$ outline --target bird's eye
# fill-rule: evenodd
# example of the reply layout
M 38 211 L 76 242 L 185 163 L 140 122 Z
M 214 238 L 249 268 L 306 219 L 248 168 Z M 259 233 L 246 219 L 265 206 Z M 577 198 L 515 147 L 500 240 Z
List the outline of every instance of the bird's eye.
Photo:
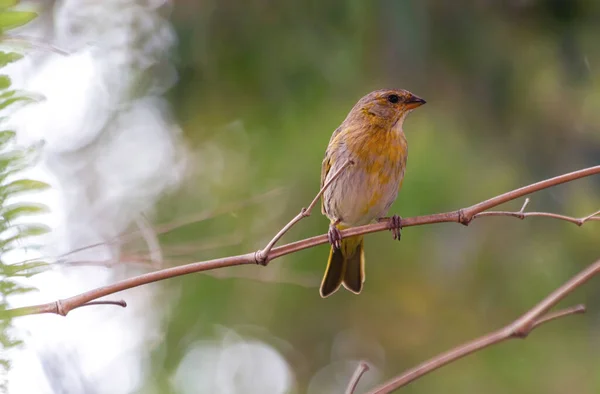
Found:
M 399 102 L 400 100 L 399 96 L 395 94 L 392 94 L 388 96 L 387 99 L 389 102 L 394 104 Z

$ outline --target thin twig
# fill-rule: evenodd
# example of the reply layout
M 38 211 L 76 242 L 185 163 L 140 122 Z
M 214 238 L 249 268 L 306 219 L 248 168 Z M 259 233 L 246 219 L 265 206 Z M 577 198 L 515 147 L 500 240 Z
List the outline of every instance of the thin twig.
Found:
M 119 281 L 114 284 L 91 290 L 63 300 L 65 314 L 74 307 L 117 292 L 162 280 L 198 272 L 227 267 L 249 264 L 256 264 L 260 262 L 257 258 L 257 251 L 244 254 L 193 263 L 186 265 L 168 268 Z M 460 223 L 466 225 L 479 213 L 531 193 L 560 184 L 600 173 L 600 165 L 572 172 L 511 191 L 466 208 L 455 211 L 407 218 L 402 218 L 402 228 L 435 223 Z M 282 256 L 319 245 L 324 244 L 328 242 L 327 234 L 324 234 L 273 248 L 264 260 L 271 261 Z M 389 229 L 389 222 L 381 222 L 352 228 L 341 231 L 342 237 L 347 237 L 372 233 Z M 26 315 L 40 313 L 57 313 L 47 306 L 55 303 L 50 303 L 9 310 L 14 315 Z
M 124 308 L 127 307 L 127 303 L 123 300 L 114 301 L 110 301 L 106 300 L 107 301 L 91 301 L 85 304 L 75 307 L 77 308 L 72 308 L 75 309 L 81 307 L 87 306 L 98 305 L 112 305 L 119 306 Z
M 586 221 L 593 220 L 600 220 L 600 217 L 597 215 L 600 215 L 600 210 L 597 211 L 585 217 L 581 218 L 578 224 L 579 226 L 583 225 Z
M 523 205 L 520 210 L 519 212 L 522 213 L 524 213 L 525 210 L 530 201 L 530 198 L 526 198 Z
M 369 370 L 369 366 L 366 362 L 362 361 L 361 361 L 357 367 L 353 375 L 345 392 L 345 394 L 353 394 L 355 391 L 360 379 L 364 373 L 368 371 Z
M 528 217 L 546 217 L 565 221 L 581 226 L 586 222 L 591 220 L 600 221 L 600 210 L 584 217 L 578 218 L 557 214 L 546 212 L 525 212 L 525 209 L 531 200 L 527 197 L 522 207 L 518 212 L 506 211 L 486 211 L 475 214 L 472 219 L 489 216 L 505 216 L 518 218 L 522 220 Z
M 300 212 L 282 228 L 264 248 L 256 252 L 256 260 L 258 264 L 267 265 L 269 261 L 268 258 L 269 254 L 274 246 L 285 234 L 288 231 L 297 223 L 304 218 L 310 216 L 312 210 L 319 200 L 325 191 L 337 177 L 339 177 L 348 166 L 353 164 L 353 160 L 347 160 L 332 176 L 323 186 L 307 208 L 302 208 Z
M 406 385 L 419 378 L 447 364 L 457 360 L 470 354 L 506 340 L 516 338 L 526 338 L 532 330 L 545 323 L 564 317 L 585 312 L 585 306 L 579 305 L 551 313 L 546 312 L 584 283 L 600 272 L 600 259 L 554 291 L 534 307 L 516 320 L 503 328 L 468 342 L 435 357 L 401 374 L 369 392 L 369 394 L 386 394 Z
M 155 226 L 153 230 L 158 236 L 180 228 L 189 225 L 202 221 L 212 219 L 216 217 L 245 207 L 262 201 L 268 197 L 274 197 L 282 193 L 282 188 L 277 188 L 266 192 L 243 201 L 225 204 L 215 209 L 210 209 L 191 215 L 187 215 L 183 218 Z M 17 265 L 52 258 L 57 259 L 57 263 L 68 265 L 67 257 L 85 250 L 93 249 L 97 247 L 110 245 L 116 243 L 125 243 L 130 241 L 140 234 L 140 229 L 119 235 L 105 241 L 87 245 L 74 249 L 57 256 L 44 256 L 37 258 L 24 260 L 14 264 Z
M 566 221 L 574 224 L 578 226 L 582 225 L 588 221 L 600 221 L 600 217 L 595 216 L 591 216 L 583 218 L 577 218 L 554 213 L 544 212 L 527 212 L 523 213 L 519 212 L 503 211 L 486 211 L 488 212 L 483 212 L 476 215 L 472 218 L 474 219 L 482 217 L 501 216 L 510 217 L 514 217 L 522 220 L 528 217 L 544 217 L 556 219 Z
M 586 312 L 586 307 L 583 303 L 572 307 L 563 309 L 555 312 L 549 313 L 537 320 L 535 322 L 530 329 L 532 330 L 543 324 L 555 319 L 561 318 L 569 315 L 576 314 L 582 314 Z
M 57 301 L 37 306 L 18 308 L 11 310 L 7 310 L 0 313 L 0 319 L 35 314 L 51 313 L 63 316 L 65 316 L 74 309 L 88 306 L 107 305 L 120 306 L 124 308 L 128 305 L 124 300 L 112 301 L 107 300 L 95 301 L 91 301 L 74 305 L 66 305 L 60 300 Z
M 152 263 L 155 268 L 159 268 L 163 265 L 164 255 L 162 249 L 159 242 L 157 233 L 152 229 L 152 226 L 147 219 L 143 214 L 139 214 L 135 219 L 135 221 L 143 238 L 145 241 L 148 248 L 150 259 Z

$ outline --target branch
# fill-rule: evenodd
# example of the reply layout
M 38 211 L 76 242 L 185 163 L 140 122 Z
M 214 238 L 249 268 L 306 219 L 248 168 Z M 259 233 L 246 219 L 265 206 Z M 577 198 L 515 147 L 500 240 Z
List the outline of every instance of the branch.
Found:
M 110 305 L 119 306 L 125 308 L 127 304 L 124 300 L 112 301 L 108 300 L 92 301 L 70 307 L 70 308 L 67 312 L 65 309 L 64 303 L 60 300 L 51 303 L 35 306 L 19 308 L 5 311 L 0 314 L 0 318 L 11 317 L 35 314 L 48 313 L 52 313 L 64 316 L 73 309 L 89 306 L 100 305 Z
M 369 392 L 369 394 L 386 394 L 406 385 L 419 378 L 443 366 L 475 352 L 504 341 L 515 338 L 526 338 L 532 330 L 543 324 L 559 318 L 585 312 L 585 305 L 579 305 L 548 314 L 550 309 L 572 292 L 600 272 L 600 259 L 557 289 L 526 313 L 510 324 L 498 330 L 468 342 L 435 357 L 403 373 Z
M 469 207 L 450 212 L 407 218 L 402 218 L 402 228 L 413 226 L 424 225 L 436 223 L 445 223 L 452 222 L 467 225 L 473 220 L 477 218 L 476 215 L 502 204 L 535 192 L 592 175 L 600 174 L 600 165 L 583 169 L 562 175 L 516 189 L 476 204 Z M 318 236 L 291 243 L 274 249 L 269 257 L 270 260 L 304 249 L 329 242 L 326 234 Z M 347 237 L 372 233 L 390 229 L 387 221 L 383 221 L 376 223 L 347 229 L 341 231 L 342 237 Z M 505 215 L 495 215 L 498 216 L 515 216 L 512 212 Z M 577 220 L 577 219 L 564 216 L 564 220 L 570 219 Z
M 366 362 L 362 361 L 361 361 L 357 367 L 353 375 L 345 392 L 345 394 L 354 394 L 355 391 L 359 381 L 363 374 L 369 370 L 369 366 Z
M 264 259 L 258 259 L 262 251 L 204 261 L 160 270 L 130 278 L 65 299 L 60 301 L 63 307 L 61 315 L 65 315 L 71 310 L 78 306 L 108 295 L 128 289 L 162 280 L 193 273 L 226 267 L 248 264 L 260 264 L 305 249 L 324 244 L 328 242 L 327 234 L 323 234 L 277 247 L 272 248 Z M 565 174 L 536 183 L 505 193 L 469 207 L 450 212 L 407 218 L 402 218 L 402 226 L 406 227 L 436 223 L 452 222 L 467 225 L 480 213 L 504 203 L 550 187 L 600 173 L 600 165 Z M 343 237 L 367 234 L 386 230 L 390 227 L 386 221 L 352 228 L 341 231 Z M 14 316 L 18 316 L 39 313 L 58 313 L 48 308 L 53 303 L 21 308 L 16 308 L 8 311 Z M 594 215 L 586 217 L 586 221 L 595 219 Z M 503 216 L 515 216 L 511 214 Z

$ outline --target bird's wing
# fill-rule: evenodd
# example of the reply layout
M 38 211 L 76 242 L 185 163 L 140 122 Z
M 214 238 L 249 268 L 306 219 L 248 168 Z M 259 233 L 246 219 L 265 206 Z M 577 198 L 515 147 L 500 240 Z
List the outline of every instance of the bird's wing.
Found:
M 340 126 L 333 132 L 331 137 L 322 163 L 321 176 L 320 189 L 322 189 L 326 181 L 327 176 L 332 166 L 330 154 L 330 149 L 335 138 L 341 133 L 342 127 Z M 324 193 L 321 198 L 321 208 L 322 214 L 326 215 L 324 207 Z
M 329 156 L 326 151 L 326 153 L 325 157 L 322 163 L 321 176 L 320 189 L 322 189 L 325 183 L 328 174 L 331 168 L 331 162 Z M 324 193 L 321 197 L 321 211 L 324 216 L 326 214 L 324 206 Z
M 331 148 L 332 143 L 337 136 L 341 133 L 343 124 L 340 126 L 333 132 L 328 145 L 328 150 L 330 146 Z

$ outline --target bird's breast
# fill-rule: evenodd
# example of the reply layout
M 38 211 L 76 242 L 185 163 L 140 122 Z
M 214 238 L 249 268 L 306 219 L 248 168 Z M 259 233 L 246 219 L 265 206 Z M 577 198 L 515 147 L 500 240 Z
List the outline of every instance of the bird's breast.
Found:
M 374 135 L 348 135 L 343 138 L 334 158 L 334 167 L 340 167 L 346 160 L 350 159 L 354 161 L 354 165 L 348 167 L 333 183 L 325 193 L 325 199 L 326 211 L 333 220 L 342 218 L 342 223 L 352 226 L 366 224 L 381 216 L 385 216 L 390 206 L 396 198 L 403 177 L 407 156 L 407 144 L 403 133 L 384 132 Z M 336 172 L 332 167 L 330 174 Z

